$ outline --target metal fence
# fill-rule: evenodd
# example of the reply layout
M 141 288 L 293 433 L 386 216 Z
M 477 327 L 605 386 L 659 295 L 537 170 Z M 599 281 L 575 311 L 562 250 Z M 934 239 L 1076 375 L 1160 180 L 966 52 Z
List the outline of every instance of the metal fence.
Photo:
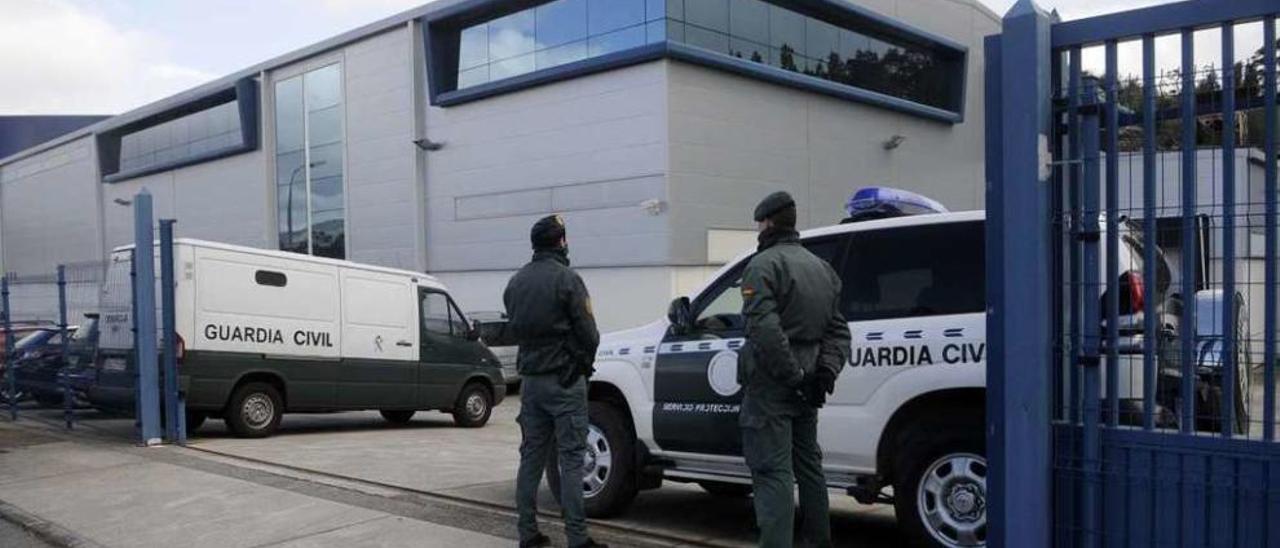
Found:
M 988 43 L 989 77 L 1000 80 L 989 151 L 993 181 L 993 269 L 1007 269 L 993 289 L 991 391 L 1002 400 L 994 403 L 994 545 L 1015 545 L 1037 536 L 1013 521 L 1033 511 L 1013 506 L 1037 500 L 1051 515 L 1030 517 L 1052 533 L 1037 543 L 1064 546 L 1259 546 L 1279 542 L 1280 447 L 1275 445 L 1277 210 L 1276 3 L 1251 0 L 1224 2 L 1199 0 L 1062 23 L 1024 0 L 1006 17 L 1004 34 Z M 1028 407 L 1027 395 L 1013 390 L 1029 390 L 1047 401 L 1035 405 L 1050 436 L 1040 450 L 1009 446 L 1018 430 L 1034 447 L 1046 428 L 1010 415 Z M 1036 470 L 1012 461 L 1029 454 L 1052 465 L 1041 496 L 1013 493 L 1013 482 L 1036 486 Z M 1009 372 L 1029 359 L 1050 363 L 1048 370 L 1021 380 Z M 1016 303 L 998 293 L 1028 290 L 1034 292 L 1028 303 Z M 1017 266 L 1018 261 L 1043 261 L 1044 268 Z M 1040 145 L 1029 161 L 1025 140 Z M 1049 349 L 1020 348 L 1029 339 Z

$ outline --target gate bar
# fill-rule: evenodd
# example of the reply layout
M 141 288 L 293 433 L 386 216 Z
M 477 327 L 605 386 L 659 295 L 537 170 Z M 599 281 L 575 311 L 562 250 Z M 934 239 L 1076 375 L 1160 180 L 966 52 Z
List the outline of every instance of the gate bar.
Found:
M 1106 319 L 1107 323 L 1106 338 L 1106 391 L 1108 403 L 1107 426 L 1116 427 L 1119 423 L 1119 359 L 1118 355 L 1119 321 L 1119 204 L 1118 102 L 1118 64 L 1117 41 L 1111 40 L 1106 43 L 1105 50 L 1106 63 L 1105 92 L 1106 139 L 1104 144 L 1107 157 L 1105 166 L 1106 236 L 1106 282 L 1100 285 L 1100 289 L 1106 289 Z
M 1085 79 L 1081 126 L 1083 157 L 1083 223 L 1076 238 L 1082 242 L 1083 289 L 1082 294 L 1083 306 L 1082 353 L 1079 366 L 1083 371 L 1083 421 L 1082 458 L 1083 486 L 1081 505 L 1082 547 L 1099 546 L 1101 463 L 1099 422 L 1101 412 L 1099 394 L 1101 347 L 1100 326 L 1102 317 L 1100 306 L 1100 262 L 1099 251 L 1101 174 L 1100 169 L 1100 106 L 1097 102 L 1097 81 L 1093 78 Z
M 8 400 L 11 420 L 17 421 L 17 395 L 14 358 L 15 354 L 14 347 L 15 342 L 13 336 L 10 297 L 9 277 L 7 273 L 0 273 L 0 297 L 3 307 L 3 324 L 5 340 L 5 350 L 4 354 L 5 364 L 5 382 L 8 389 Z
M 1221 317 L 1223 338 L 1221 359 L 1222 379 L 1221 433 L 1223 437 L 1232 438 L 1235 424 L 1236 374 L 1235 314 L 1236 308 L 1236 217 L 1235 141 L 1236 121 L 1234 54 L 1234 23 L 1228 22 L 1223 24 L 1221 28 L 1223 124 L 1222 134 L 1223 218 L 1223 308 Z
M 1265 256 L 1264 321 L 1265 326 L 1264 351 L 1265 384 L 1264 391 L 1264 440 L 1273 441 L 1275 436 L 1275 377 L 1277 312 L 1276 308 L 1277 270 L 1277 215 L 1280 214 L 1277 210 L 1277 73 L 1275 15 L 1264 19 L 1265 113 L 1265 213 Z
M 181 444 L 185 438 L 180 415 L 182 411 L 179 399 L 179 382 L 176 362 L 175 309 L 175 288 L 173 226 L 176 221 L 172 219 L 161 219 L 159 223 L 161 275 L 162 355 L 161 373 L 163 378 L 163 409 L 165 420 L 165 438 L 169 443 Z
M 1156 128 L 1156 117 L 1155 36 L 1150 34 L 1143 37 L 1143 138 L 1143 210 L 1144 288 L 1152 295 L 1157 284 L 1156 253 L 1157 244 L 1156 231 L 1156 146 L 1155 142 Z M 1143 367 L 1144 390 L 1143 397 L 1143 425 L 1145 430 L 1153 430 L 1155 425 L 1154 409 L 1156 394 L 1155 357 L 1157 343 L 1159 339 L 1155 298 L 1146 298 L 1144 305 L 1144 332 Z
M 1082 229 L 1081 203 L 1081 169 L 1080 118 L 1079 114 L 1082 91 L 1082 54 L 1080 48 L 1073 48 L 1069 55 L 1068 98 L 1067 124 L 1068 128 L 1069 198 L 1068 207 L 1070 212 L 1069 229 L 1071 234 Z M 1070 344 L 1070 360 L 1069 391 L 1070 421 L 1077 424 L 1081 419 L 1081 372 L 1079 364 L 1081 355 L 1082 319 L 1080 288 L 1081 278 L 1080 242 L 1073 237 L 1068 243 L 1070 250 L 1069 266 L 1070 270 L 1069 282 L 1070 318 L 1068 337 Z
M 1196 247 L 1194 243 L 1197 236 L 1195 216 L 1197 181 L 1196 174 L 1196 153 L 1194 31 L 1188 28 L 1182 31 L 1181 79 L 1182 121 L 1181 153 L 1182 220 L 1181 291 L 1183 302 L 1183 316 L 1180 321 L 1182 386 L 1181 391 L 1182 403 L 1180 428 L 1183 433 L 1193 433 L 1195 429 L 1194 401 L 1195 385 L 1195 355 L 1194 348 Z
M 59 324 L 61 340 L 60 356 L 62 365 L 56 374 L 55 379 L 62 385 L 65 428 L 69 430 L 73 428 L 73 396 L 70 381 L 66 374 L 66 368 L 69 346 L 67 308 L 65 265 L 58 265 L 56 270 L 57 274 L 57 284 L 59 304 Z
M 1276 10 L 1275 0 L 1193 0 L 1176 2 L 1061 23 L 1053 26 L 1052 45 L 1056 48 L 1091 45 L 1111 39 L 1121 40 L 1146 34 L 1169 34 L 1187 30 L 1193 30 L 1218 26 L 1225 20 L 1246 23 L 1274 15 Z

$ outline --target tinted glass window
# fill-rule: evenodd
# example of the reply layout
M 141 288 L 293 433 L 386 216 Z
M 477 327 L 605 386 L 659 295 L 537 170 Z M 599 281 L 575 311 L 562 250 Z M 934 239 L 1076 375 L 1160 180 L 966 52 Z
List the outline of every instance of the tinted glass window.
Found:
M 846 317 L 852 321 L 983 312 L 985 308 L 984 235 L 982 222 L 966 222 L 879 230 L 856 233 L 843 270 L 843 300 Z
M 949 110 L 957 109 L 958 88 L 964 81 L 962 55 L 907 42 L 874 37 L 858 30 L 846 28 L 759 0 L 685 0 L 668 7 L 667 16 L 671 22 L 668 39 L 708 50 L 863 89 Z
M 460 34 L 457 89 L 462 89 L 555 67 L 580 60 L 635 48 L 665 39 L 666 35 L 663 19 L 666 0 L 557 0 L 463 29 Z
M 741 291 L 741 280 L 746 261 L 742 265 L 724 276 L 716 286 L 704 294 L 700 301 L 707 303 L 698 315 L 697 323 L 701 328 L 716 331 L 743 327 L 741 317 L 743 302 Z M 808 250 L 837 268 L 843 254 L 847 237 L 841 236 L 805 240 L 804 245 Z
M 276 177 L 279 232 L 279 245 L 282 250 L 333 258 L 345 258 L 345 204 L 344 125 L 343 90 L 341 65 L 334 64 L 277 82 L 275 86 L 276 138 Z
M 238 102 L 234 101 L 220 105 L 121 136 L 120 144 L 119 173 L 134 172 L 214 154 L 244 146 Z
M 442 335 L 463 336 L 467 331 L 465 320 L 452 304 L 447 295 L 435 292 L 424 292 L 422 306 L 422 328 L 428 332 Z

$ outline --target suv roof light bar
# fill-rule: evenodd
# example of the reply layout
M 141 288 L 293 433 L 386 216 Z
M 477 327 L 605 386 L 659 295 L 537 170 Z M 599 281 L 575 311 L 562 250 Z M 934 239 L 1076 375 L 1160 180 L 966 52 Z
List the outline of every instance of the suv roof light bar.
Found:
M 898 217 L 929 214 L 946 213 L 950 211 L 939 202 L 916 193 L 887 187 L 869 187 L 857 190 L 846 203 L 846 210 L 848 217 L 843 220 L 842 224 Z

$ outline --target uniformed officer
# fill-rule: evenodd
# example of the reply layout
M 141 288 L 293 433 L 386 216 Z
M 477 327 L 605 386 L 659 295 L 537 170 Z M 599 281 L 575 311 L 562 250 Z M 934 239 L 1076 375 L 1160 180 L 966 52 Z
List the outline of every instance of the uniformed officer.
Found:
M 840 279 L 829 264 L 800 245 L 795 202 L 789 194 L 780 191 L 764 198 L 753 214 L 760 227 L 758 252 L 744 270 L 742 288 L 748 345 L 739 374 L 745 392 L 740 415 L 745 458 L 752 473 L 755 511 L 760 533 L 760 547 L 792 547 L 794 515 L 794 485 L 798 483 L 800 499 L 800 545 L 831 546 L 828 494 L 817 437 L 817 417 L 849 355 L 850 333 L 839 309 Z
M 503 295 L 511 329 L 519 345 L 517 368 L 522 378 L 522 399 L 518 422 L 522 428 L 521 457 L 517 481 L 518 530 L 521 547 L 548 546 L 551 540 L 538 530 L 536 500 L 538 487 L 551 449 L 558 451 L 562 514 L 570 547 L 603 547 L 587 535 L 583 497 L 582 478 L 588 425 L 586 380 L 590 376 L 599 338 L 587 289 L 579 276 L 569 268 L 565 226 L 562 217 L 550 216 L 540 220 L 532 227 L 531 240 L 534 253 L 532 260 L 512 277 Z

